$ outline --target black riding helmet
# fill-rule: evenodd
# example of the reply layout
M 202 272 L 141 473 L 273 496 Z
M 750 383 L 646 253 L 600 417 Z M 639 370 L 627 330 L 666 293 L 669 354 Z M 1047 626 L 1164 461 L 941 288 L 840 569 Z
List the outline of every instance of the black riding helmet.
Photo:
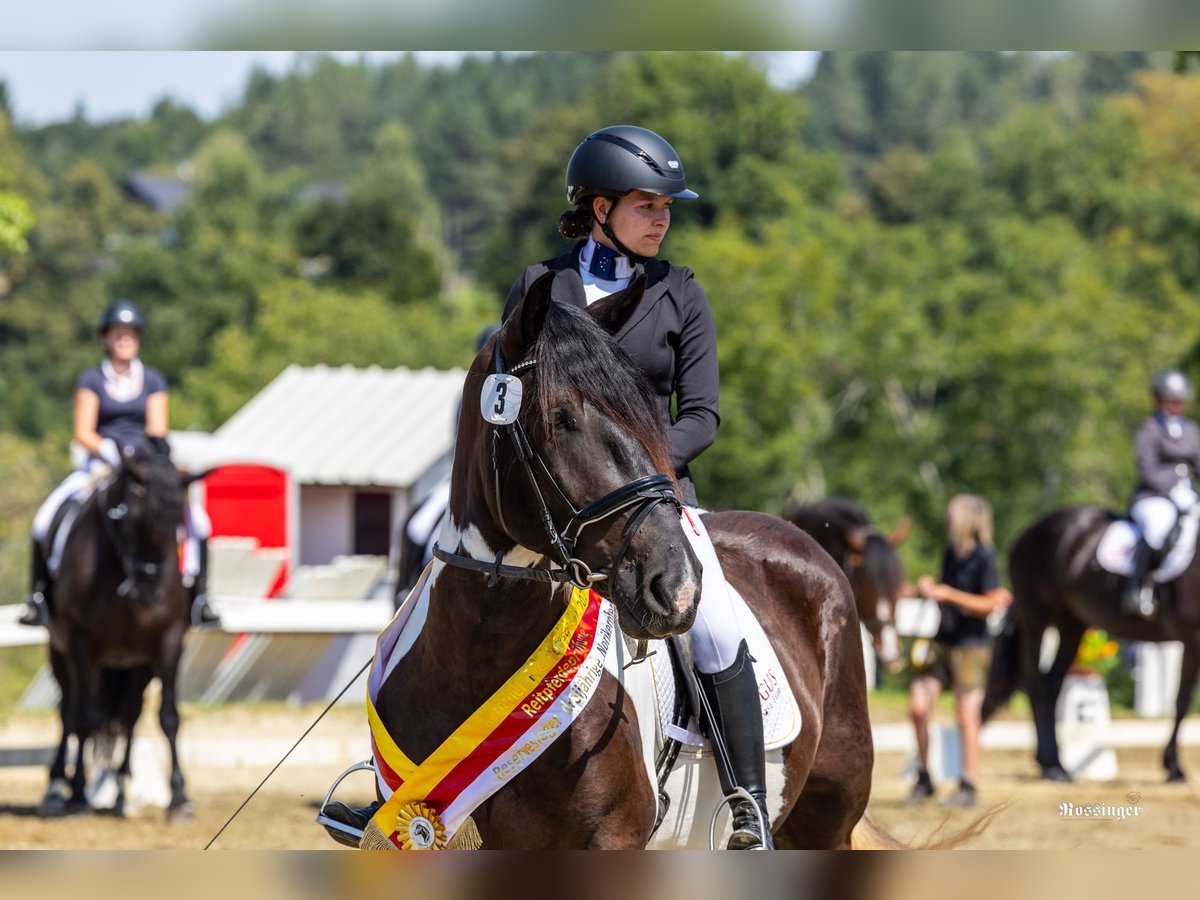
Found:
M 144 317 L 138 306 L 128 299 L 118 299 L 109 304 L 103 311 L 98 322 L 97 330 L 102 335 L 106 333 L 109 328 L 119 325 L 123 325 L 135 328 L 140 332 L 144 332 L 145 326 Z
M 601 129 L 589 135 L 573 152 L 566 170 L 567 197 L 572 206 L 596 194 L 618 198 L 634 190 L 681 199 L 695 199 L 700 195 L 687 189 L 684 170 L 677 153 L 666 140 L 654 132 L 633 125 L 617 125 Z

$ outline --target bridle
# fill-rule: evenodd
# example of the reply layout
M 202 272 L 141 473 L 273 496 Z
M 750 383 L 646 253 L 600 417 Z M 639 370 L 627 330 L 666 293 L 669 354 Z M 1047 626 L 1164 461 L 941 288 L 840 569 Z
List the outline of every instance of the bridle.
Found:
M 118 594 L 123 597 L 134 595 L 139 587 L 157 579 L 162 569 L 162 560 L 153 562 L 138 558 L 134 546 L 136 542 L 128 529 L 129 506 L 124 496 L 114 505 L 110 493 L 118 479 L 114 477 L 106 481 L 98 491 L 97 501 L 104 528 L 113 547 L 117 551 L 125 577 L 118 589 Z M 145 497 L 148 488 L 128 466 L 123 466 L 125 491 Z
M 492 424 L 492 465 L 500 530 L 509 533 L 503 510 L 498 453 L 502 435 L 507 436 L 532 488 L 559 569 L 504 565 L 500 562 L 504 554 L 499 552 L 492 563 L 448 551 L 435 544 L 432 555 L 450 565 L 490 575 L 488 586 L 493 587 L 500 577 L 513 577 L 536 581 L 568 583 L 584 590 L 607 578 L 618 569 L 637 530 L 658 503 L 671 503 L 678 513 L 683 507 L 675 494 L 673 481 L 668 475 L 658 474 L 637 478 L 579 509 L 567 498 L 541 456 L 532 445 L 521 421 L 514 416 L 508 421 Z M 605 569 L 595 571 L 575 555 L 577 543 L 584 528 L 628 511 L 633 511 L 623 531 L 623 540 L 616 555 Z M 491 376 L 498 376 L 498 383 L 507 385 L 519 380 L 519 376 L 535 367 L 537 359 L 527 359 L 507 369 L 497 337 L 495 344 Z M 535 465 L 547 483 L 571 512 L 571 518 L 561 530 L 556 525 L 541 488 Z

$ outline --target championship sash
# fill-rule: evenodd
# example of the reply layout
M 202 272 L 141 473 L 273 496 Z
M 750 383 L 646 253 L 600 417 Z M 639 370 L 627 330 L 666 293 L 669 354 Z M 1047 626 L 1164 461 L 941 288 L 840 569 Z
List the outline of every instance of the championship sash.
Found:
M 611 603 L 593 591 L 573 588 L 565 610 L 555 626 L 522 666 L 424 761 L 417 765 L 404 754 L 379 718 L 375 704 L 403 623 L 395 622 L 381 633 L 368 683 L 367 710 L 380 789 L 387 798 L 366 827 L 360 846 L 366 849 L 444 849 L 464 824 L 471 828 L 470 813 L 536 759 L 575 720 L 591 699 L 603 675 L 603 666 L 615 629 L 616 615 Z

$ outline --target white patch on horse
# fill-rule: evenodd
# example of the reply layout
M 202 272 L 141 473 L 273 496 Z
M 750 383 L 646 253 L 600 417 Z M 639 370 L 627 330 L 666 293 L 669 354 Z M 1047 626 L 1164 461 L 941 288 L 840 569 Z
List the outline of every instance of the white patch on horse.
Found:
M 458 542 L 465 554 L 475 559 L 493 562 L 496 558 L 496 551 L 487 544 L 476 526 L 470 525 L 466 530 L 458 535 Z M 517 545 L 511 550 L 504 554 L 501 560 L 502 564 L 525 567 L 531 566 L 542 558 L 542 553 Z

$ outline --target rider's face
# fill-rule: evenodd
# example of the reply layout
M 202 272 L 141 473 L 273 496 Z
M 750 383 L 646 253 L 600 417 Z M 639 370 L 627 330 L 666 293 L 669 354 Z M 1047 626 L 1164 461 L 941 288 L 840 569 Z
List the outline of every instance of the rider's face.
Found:
M 104 332 L 103 341 L 108 356 L 110 360 L 122 362 L 130 362 L 138 356 L 140 345 L 140 332 L 135 328 L 123 325 L 117 325 L 109 328 Z
M 593 209 L 597 222 L 607 221 L 619 241 L 635 254 L 644 257 L 655 257 L 670 225 L 672 198 L 639 191 L 634 191 L 621 198 L 615 205 L 606 197 L 595 198 Z M 596 240 L 606 245 L 612 246 L 597 224 L 593 233 Z
M 1181 416 L 1187 405 L 1187 401 L 1183 399 L 1167 398 L 1161 398 L 1159 402 L 1161 409 L 1169 416 Z

